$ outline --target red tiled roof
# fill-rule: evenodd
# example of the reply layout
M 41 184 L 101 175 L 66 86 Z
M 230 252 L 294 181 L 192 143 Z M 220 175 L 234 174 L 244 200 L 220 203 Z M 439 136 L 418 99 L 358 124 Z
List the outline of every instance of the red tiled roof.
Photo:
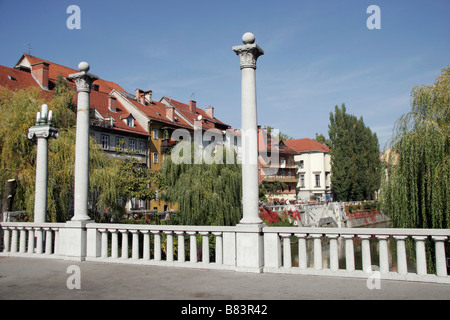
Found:
M 26 54 L 24 54 L 16 65 L 16 66 L 23 65 L 22 60 L 25 59 L 32 65 L 41 62 L 45 62 L 49 64 L 49 80 L 54 82 L 57 78 L 58 74 L 62 74 L 65 78 L 69 79 L 69 75 L 74 73 L 78 73 L 78 70 L 67 67 L 39 58 Z M 117 90 L 126 91 L 116 83 L 108 81 L 102 79 L 98 79 L 93 83 L 99 87 L 98 92 L 110 93 L 113 89 Z
M 145 129 L 135 121 L 133 127 L 129 127 L 122 119 L 126 118 L 130 114 L 117 100 L 117 112 L 110 111 L 108 107 L 108 97 L 110 92 L 114 89 L 119 90 L 123 90 L 120 86 L 112 82 L 101 79 L 97 79 L 93 84 L 99 84 L 99 91 L 91 90 L 90 97 L 90 107 L 96 109 L 104 119 L 110 117 L 114 119 L 113 125 L 113 129 L 119 130 L 125 132 L 143 135 L 148 135 Z M 24 71 L 19 69 L 0 66 L 0 86 L 7 87 L 12 90 L 23 89 L 29 87 L 36 87 L 41 88 L 29 71 Z M 65 78 L 69 78 L 69 74 L 77 73 L 77 70 L 69 68 L 44 60 L 24 54 L 20 60 L 18 66 L 25 57 L 31 65 L 43 61 L 49 63 L 49 79 L 54 81 L 60 72 Z M 43 98 L 50 100 L 53 95 L 53 91 L 42 90 Z M 75 84 L 69 81 L 69 85 L 75 90 Z M 75 103 L 77 98 L 75 94 Z M 12 77 L 16 80 L 9 79 Z
M 293 149 L 298 152 L 312 151 L 316 151 L 329 152 L 329 147 L 314 140 L 307 138 L 303 138 L 305 139 L 300 139 L 284 141 L 285 144 Z
M 197 122 L 200 115 L 202 120 L 202 128 L 205 130 L 211 129 L 215 129 L 217 125 L 226 129 L 229 125 L 225 124 L 218 119 L 214 117 L 210 117 L 202 108 L 196 107 L 196 113 L 190 112 L 189 105 L 167 97 L 163 97 L 160 101 L 165 100 L 175 107 L 176 111 L 178 112 L 186 119 L 193 125 L 196 120 Z
M 10 89 L 14 91 L 22 88 L 27 87 L 35 86 L 40 88 L 29 72 L 27 72 L 7 67 L 0 65 L 0 86 L 8 87 Z
M 130 114 L 122 104 L 118 101 L 116 101 L 116 112 L 111 111 L 108 107 L 108 94 L 101 92 L 91 91 L 90 98 L 91 107 L 96 109 L 100 114 L 104 118 L 114 118 L 113 128 L 121 131 L 143 135 L 148 135 L 145 129 L 136 121 L 134 121 L 134 127 L 129 127 L 123 119 L 126 119 Z
M 189 129 L 193 129 L 191 125 L 183 119 L 179 117 L 177 121 L 172 121 L 175 119 L 171 119 L 166 116 L 166 105 L 160 102 L 154 101 L 150 104 L 144 105 L 134 99 L 131 99 L 127 97 L 120 92 L 118 92 L 122 97 L 132 104 L 149 118 L 152 120 L 162 122 L 175 127 L 181 127 Z

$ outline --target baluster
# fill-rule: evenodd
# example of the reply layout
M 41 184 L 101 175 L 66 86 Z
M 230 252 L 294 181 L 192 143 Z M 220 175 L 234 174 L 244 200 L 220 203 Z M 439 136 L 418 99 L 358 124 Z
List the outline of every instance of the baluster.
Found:
M 432 240 L 433 239 L 435 243 L 436 275 L 440 277 L 446 277 L 447 275 L 446 260 L 445 247 L 444 242 L 447 238 L 447 236 L 432 236 Z
M 5 226 L 4 231 L 3 239 L 4 243 L 4 247 L 3 252 L 10 252 L 10 243 L 11 245 L 10 239 L 11 233 L 9 228 Z
M 216 258 L 215 259 L 216 264 L 223 264 L 223 245 L 222 232 L 213 232 L 213 234 L 216 238 L 215 239 L 216 242 L 215 247 L 215 254 Z
M 34 253 L 34 249 L 35 241 L 34 237 L 35 237 L 34 231 L 33 227 L 26 227 L 26 228 L 28 231 L 28 246 L 27 253 L 31 254 Z
M 154 236 L 154 260 L 157 261 L 161 261 L 161 242 L 160 231 L 156 230 L 155 231 L 151 231 Z
M 194 231 L 188 231 L 187 233 L 190 237 L 190 262 L 198 263 L 197 262 L 197 247 L 196 236 L 196 232 Z
M 307 257 L 306 242 L 306 238 L 307 234 L 300 234 L 298 233 L 294 235 L 298 238 L 298 244 L 299 264 L 299 268 L 303 270 L 303 269 L 307 269 Z
M 360 235 L 358 236 L 361 240 L 362 260 L 362 267 L 363 271 L 367 273 L 372 273 L 371 260 L 370 243 L 371 235 Z
M 202 237 L 202 262 L 204 263 L 208 263 L 210 262 L 209 251 L 209 232 L 199 232 L 199 233 Z
M 107 229 L 102 228 L 97 230 L 101 233 L 101 257 L 103 258 L 107 258 L 108 256 L 108 236 Z
M 388 241 L 389 235 L 376 235 L 377 240 L 378 238 L 379 248 L 379 256 L 380 272 L 383 273 L 388 273 L 389 271 L 389 258 L 388 245 Z
M 118 230 L 116 229 L 109 229 L 111 230 L 107 230 L 111 233 L 111 257 L 116 259 L 119 257 L 118 250 L 119 252 L 118 239 Z
M 18 231 L 17 227 L 13 227 L 12 231 L 11 246 L 11 251 L 12 253 L 16 253 L 18 250 Z
M 36 243 L 36 253 L 38 254 L 42 254 L 43 252 L 43 232 L 42 228 L 38 227 L 35 229 Z
M 283 239 L 283 266 L 286 268 L 291 268 L 292 266 L 291 247 L 290 238 L 291 234 L 289 233 L 280 233 L 280 235 Z
M 318 270 L 322 270 L 323 266 L 322 265 L 322 241 L 321 243 L 322 234 L 313 234 L 311 235 L 314 240 L 314 269 Z
M 405 235 L 401 235 L 399 236 L 393 236 L 397 243 L 397 262 L 398 274 L 407 274 L 407 261 L 405 243 L 405 239 L 408 237 Z
M 326 234 L 326 235 L 330 241 L 330 270 L 334 272 L 338 271 L 339 269 L 339 260 L 338 251 L 337 238 L 340 236 L 337 234 Z
M 44 227 L 45 233 L 45 254 L 51 254 L 52 252 L 52 232 L 50 227 L 46 227 L 45 229 Z
M 27 232 L 25 228 L 23 227 L 19 227 L 20 233 L 20 239 L 19 252 L 21 253 L 25 253 L 26 251 L 26 240 Z
M 122 240 L 121 257 L 123 259 L 128 259 L 129 256 L 128 251 L 128 232 L 126 229 L 122 229 L 118 231 L 122 233 Z
M 143 234 L 143 260 L 146 261 L 150 260 L 150 234 L 149 230 L 143 230 L 141 231 Z
M 180 262 L 184 263 L 185 261 L 185 246 L 184 231 L 175 231 L 178 237 L 178 262 Z
M 166 261 L 169 262 L 173 262 L 173 231 L 164 231 L 164 232 L 166 235 Z
M 346 264 L 346 271 L 351 272 L 355 271 L 355 270 L 354 247 L 353 242 L 354 235 L 342 235 L 342 236 L 345 240 L 345 244 Z
M 130 230 L 130 231 L 132 234 L 132 259 L 134 260 L 138 260 L 139 258 L 139 231 L 137 230 Z
M 413 236 L 412 238 L 414 239 L 416 247 L 416 273 L 419 275 L 426 275 L 427 273 L 426 257 L 425 246 L 425 241 L 427 238 L 427 236 Z

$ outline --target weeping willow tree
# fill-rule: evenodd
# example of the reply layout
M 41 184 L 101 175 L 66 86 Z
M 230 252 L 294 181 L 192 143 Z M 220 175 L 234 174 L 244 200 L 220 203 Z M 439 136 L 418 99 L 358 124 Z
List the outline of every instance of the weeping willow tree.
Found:
M 14 92 L 4 88 L 0 88 L 0 194 L 4 192 L 5 182 L 9 179 L 16 179 L 17 187 L 13 210 L 27 212 L 28 220 L 32 220 L 34 208 L 36 153 L 36 144 L 27 138 L 28 128 L 34 125 L 36 114 L 42 104 L 47 103 L 53 112 L 53 125 L 59 129 L 59 138 L 49 140 L 48 202 L 47 213 L 47 221 L 54 222 L 65 222 L 69 217 L 71 212 L 73 200 L 74 169 L 76 109 L 73 100 L 75 92 L 63 85 L 57 85 L 54 96 L 50 99 L 45 100 L 39 88 L 29 88 Z M 117 160 L 108 158 L 98 147 L 93 137 L 90 142 L 90 177 L 91 193 L 95 187 L 98 192 L 97 200 L 94 204 L 95 209 L 101 211 L 108 207 L 116 207 L 117 190 L 115 182 L 119 172 Z
M 400 118 L 396 123 L 394 136 L 390 144 L 390 157 L 388 167 L 388 175 L 384 184 L 383 195 L 385 209 L 391 216 L 395 227 L 416 228 L 450 228 L 449 178 L 450 170 L 450 133 L 449 129 L 450 117 L 450 68 L 445 68 L 437 78 L 433 85 L 415 87 L 412 91 L 412 110 Z
M 242 195 L 241 186 L 241 166 L 234 161 L 233 164 L 227 164 L 217 161 L 210 164 L 203 162 L 194 165 L 194 149 L 199 147 L 192 143 L 190 146 L 192 152 L 189 157 L 190 161 L 177 164 L 170 157 L 164 161 L 160 174 L 160 179 L 162 192 L 162 196 L 165 200 L 178 203 L 179 209 L 179 219 L 181 224 L 188 225 L 222 225 L 229 226 L 236 225 L 242 217 L 242 212 L 241 199 Z M 231 151 L 219 148 L 214 152 L 222 152 L 223 158 L 221 159 L 226 159 L 226 154 Z M 189 142 L 179 142 L 186 145 Z
M 410 112 L 404 115 L 396 122 L 394 136 L 390 144 L 390 154 L 387 168 L 388 172 L 382 187 L 382 194 L 384 210 L 392 219 L 394 227 L 405 228 L 450 228 L 450 199 L 449 195 L 450 157 L 450 133 L 449 129 L 450 117 L 450 68 L 445 68 L 437 78 L 433 85 L 415 87 L 412 91 L 412 107 Z M 429 269 L 434 270 L 433 244 L 428 243 L 427 248 Z

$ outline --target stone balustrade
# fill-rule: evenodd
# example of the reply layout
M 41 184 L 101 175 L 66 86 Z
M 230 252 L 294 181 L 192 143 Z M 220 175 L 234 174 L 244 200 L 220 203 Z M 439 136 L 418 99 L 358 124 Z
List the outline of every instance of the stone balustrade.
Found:
M 257 233 L 262 243 L 262 260 L 261 272 L 335 276 L 367 278 L 377 272 L 381 279 L 388 279 L 445 283 L 450 283 L 450 278 L 447 273 L 447 265 L 445 249 L 450 233 L 449 229 L 405 229 L 383 228 L 310 228 L 288 227 L 262 227 Z M 248 245 L 246 238 L 238 234 L 255 232 L 241 227 L 116 224 L 87 223 L 84 228 L 86 238 L 84 256 L 81 260 L 105 262 L 230 270 L 239 271 L 239 247 Z M 68 234 L 59 232 L 66 228 L 74 228 L 68 223 L 30 223 L 4 222 L 0 224 L 3 235 L 3 246 L 0 256 L 22 256 L 67 259 L 70 255 L 65 252 L 71 240 L 61 238 Z M 435 252 L 436 272 L 432 275 L 427 268 L 426 241 L 431 242 Z M 405 243 L 411 239 L 414 246 L 414 257 L 410 257 Z
M 447 264 L 445 250 L 445 245 L 450 235 L 450 229 L 405 229 L 383 228 L 300 228 L 264 227 L 264 272 L 323 275 L 366 278 L 375 272 L 379 272 L 379 276 L 384 279 L 420 281 L 450 283 L 447 271 Z M 425 244 L 427 239 L 432 241 L 435 250 L 436 274 L 428 274 L 427 265 Z M 291 241 L 295 241 L 298 245 L 298 265 L 292 267 L 292 250 Z M 361 270 L 355 270 L 355 242 L 360 247 L 361 255 Z M 415 257 L 407 257 L 406 242 L 408 238 L 414 242 Z M 388 246 L 388 239 L 395 242 L 394 251 L 397 260 L 392 263 L 392 256 Z M 307 240 L 312 242 L 312 248 L 308 252 L 306 242 Z M 327 250 L 326 257 L 322 249 L 326 241 Z M 340 268 L 340 260 L 345 261 L 345 266 Z M 374 263 L 372 255 L 379 258 Z M 327 261 L 327 267 L 323 267 L 323 261 Z M 375 239 L 375 243 L 370 241 Z M 343 259 L 338 258 L 343 255 Z
M 5 222 L 1 224 L 3 236 L 3 240 L 2 253 L 10 255 L 41 257 L 47 258 L 52 257 L 59 257 L 59 229 L 65 227 L 65 223 L 27 223 Z
M 86 261 L 103 261 L 108 262 L 191 267 L 229 269 L 233 269 L 235 264 L 235 227 L 193 226 L 145 225 L 121 224 L 101 224 L 91 223 L 87 226 L 87 244 Z

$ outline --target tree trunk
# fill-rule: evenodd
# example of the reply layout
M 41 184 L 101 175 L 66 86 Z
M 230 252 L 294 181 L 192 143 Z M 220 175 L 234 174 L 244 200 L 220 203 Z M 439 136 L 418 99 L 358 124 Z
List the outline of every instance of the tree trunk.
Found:
M 9 179 L 6 184 L 6 188 L 2 202 L 1 215 L 1 219 L 0 221 L 3 221 L 4 213 L 8 211 L 12 211 L 14 199 L 16 191 L 16 188 L 17 184 L 15 179 Z

